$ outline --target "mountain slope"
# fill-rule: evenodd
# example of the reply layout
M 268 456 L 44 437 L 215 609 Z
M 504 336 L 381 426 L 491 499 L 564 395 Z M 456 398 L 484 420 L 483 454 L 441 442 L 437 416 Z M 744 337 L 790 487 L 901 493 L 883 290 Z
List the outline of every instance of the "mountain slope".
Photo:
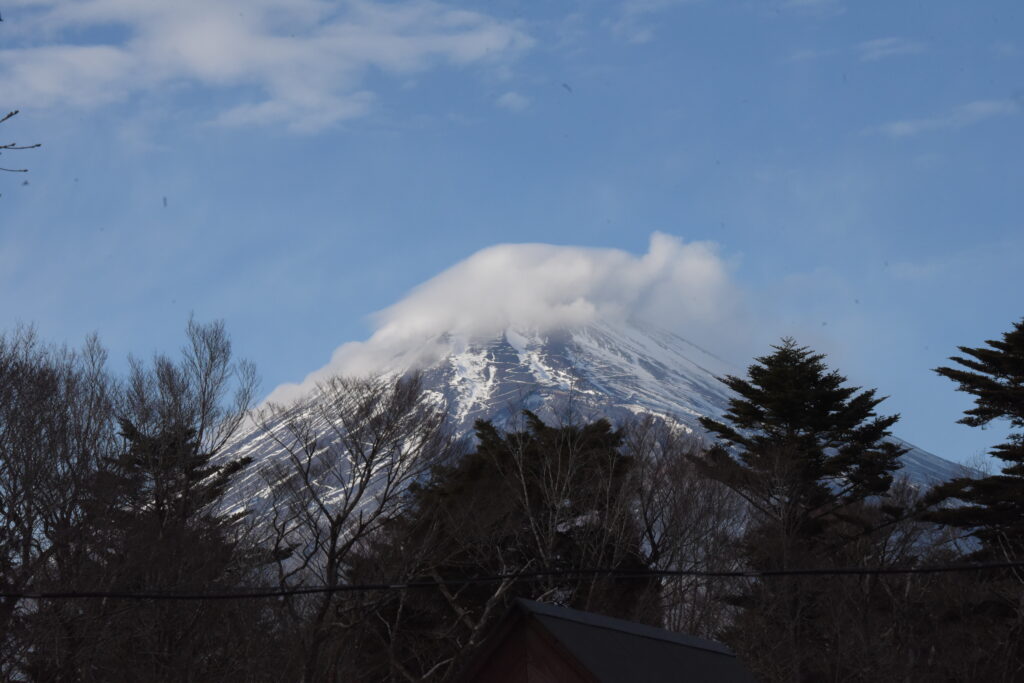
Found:
M 643 413 L 673 420 L 698 434 L 702 432 L 697 419 L 701 416 L 720 418 L 728 406 L 729 390 L 715 377 L 744 372 L 709 352 L 676 335 L 639 323 L 610 324 L 598 323 L 572 329 L 544 333 L 511 327 L 493 338 L 472 340 L 460 335 L 442 335 L 391 353 L 381 372 L 392 376 L 420 368 L 426 391 L 445 405 L 457 431 L 469 435 L 476 419 L 489 419 L 506 426 L 526 408 L 552 420 L 606 417 L 617 423 Z M 929 484 L 963 474 L 961 466 L 896 439 L 911 450 L 903 458 L 903 473 L 916 483 Z M 255 428 L 239 436 L 231 450 L 234 455 L 249 455 L 258 460 L 274 456 L 277 446 L 266 434 Z M 424 364 L 423 348 L 432 348 L 433 359 Z

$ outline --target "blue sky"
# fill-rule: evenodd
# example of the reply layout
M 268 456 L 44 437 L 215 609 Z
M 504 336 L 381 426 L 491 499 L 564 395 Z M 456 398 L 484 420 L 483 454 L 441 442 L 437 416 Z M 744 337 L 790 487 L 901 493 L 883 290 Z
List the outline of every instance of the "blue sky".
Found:
M 9 0 L 0 7 L 0 108 L 22 113 L 0 126 L 0 141 L 43 142 L 39 150 L 3 153 L 0 166 L 30 167 L 29 174 L 0 174 L 0 310 L 4 329 L 32 321 L 45 338 L 75 344 L 97 330 L 115 358 L 177 348 L 187 317 L 226 319 L 238 351 L 258 364 L 266 392 L 324 365 L 335 347 L 373 332 L 370 315 L 403 298 L 411 288 L 490 245 L 521 241 L 610 248 L 643 255 L 654 231 L 714 245 L 741 302 L 743 324 L 716 328 L 673 318 L 661 321 L 702 343 L 726 349 L 739 366 L 785 334 L 824 352 L 852 382 L 891 396 L 884 406 L 903 415 L 898 434 L 944 457 L 962 461 L 998 441 L 1004 430 L 975 430 L 954 424 L 971 401 L 929 370 L 963 346 L 998 336 L 1024 314 L 1024 133 L 1024 8 L 1017 2 L 778 0 L 445 3 L 294 0 Z

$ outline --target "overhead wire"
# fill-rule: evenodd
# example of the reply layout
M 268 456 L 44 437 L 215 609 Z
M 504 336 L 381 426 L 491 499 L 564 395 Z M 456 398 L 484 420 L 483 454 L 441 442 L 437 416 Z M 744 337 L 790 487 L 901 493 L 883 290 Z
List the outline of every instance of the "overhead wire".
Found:
M 278 598 L 319 594 L 405 590 L 506 582 L 525 582 L 550 578 L 577 579 L 606 579 L 635 580 L 678 577 L 705 578 L 769 579 L 783 577 L 894 575 L 935 574 L 1017 569 L 1024 570 L 1024 561 L 1001 562 L 948 565 L 926 565 L 914 567 L 873 567 L 805 568 L 777 570 L 627 570 L 611 568 L 556 569 L 505 573 L 437 580 L 390 581 L 375 583 L 305 586 L 287 588 L 255 586 L 216 591 L 100 590 L 0 591 L 0 598 L 10 599 L 55 600 L 85 599 L 164 600 L 213 600 Z

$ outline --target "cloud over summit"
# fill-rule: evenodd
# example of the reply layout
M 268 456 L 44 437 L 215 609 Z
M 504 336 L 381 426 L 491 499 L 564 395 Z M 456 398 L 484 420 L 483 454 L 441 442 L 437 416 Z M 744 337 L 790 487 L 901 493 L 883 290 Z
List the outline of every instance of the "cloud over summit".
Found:
M 653 233 L 647 253 L 638 256 L 621 250 L 538 244 L 503 244 L 483 249 L 413 289 L 405 298 L 373 316 L 376 330 L 368 341 L 345 344 L 335 351 L 329 364 L 309 375 L 300 385 L 282 385 L 271 394 L 270 401 L 286 401 L 300 394 L 317 381 L 336 374 L 362 374 L 382 371 L 398 356 L 413 364 L 434 361 L 446 348 L 445 334 L 467 340 L 498 336 L 508 328 L 541 332 L 578 327 L 596 322 L 618 323 L 635 317 L 669 328 L 713 328 L 733 315 L 737 298 L 725 265 L 711 242 L 686 242 L 669 234 Z

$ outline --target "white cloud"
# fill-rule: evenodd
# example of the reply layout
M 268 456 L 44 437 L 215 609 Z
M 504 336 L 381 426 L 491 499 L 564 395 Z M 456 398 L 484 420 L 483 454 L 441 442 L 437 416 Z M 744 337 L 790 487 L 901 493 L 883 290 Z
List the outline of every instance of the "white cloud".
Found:
M 801 49 L 793 52 L 783 61 L 793 63 L 812 61 L 816 60 L 836 54 L 837 50 L 833 49 L 817 50 L 819 49 Z
M 857 46 L 861 61 L 867 62 L 880 60 L 896 56 L 914 54 L 919 54 L 925 50 L 924 43 L 899 37 L 886 37 L 862 42 Z
M 620 16 L 615 22 L 609 22 L 613 35 L 624 41 L 632 43 L 645 43 L 652 40 L 655 32 L 649 22 L 650 16 L 661 13 L 682 5 L 692 4 L 701 0 L 624 0 L 621 6 Z
M 929 118 L 911 119 L 895 121 L 878 126 L 874 130 L 888 136 L 897 138 L 914 136 L 926 132 L 947 129 L 958 129 L 979 123 L 992 118 L 1020 113 L 1022 107 L 1014 101 L 1004 100 L 979 100 L 956 107 L 946 114 Z
M 289 121 L 289 128 L 295 132 L 310 133 L 320 130 L 336 122 L 359 117 L 366 114 L 370 109 L 374 100 L 373 93 L 361 91 L 339 96 L 322 94 L 301 102 L 310 105 L 300 116 L 294 117 L 297 102 L 285 99 L 274 99 L 252 104 L 242 104 L 223 112 L 215 119 L 215 123 L 228 126 L 243 125 L 267 125 L 282 121 Z
M 530 102 L 529 98 L 514 91 L 510 91 L 501 95 L 496 101 L 497 105 L 511 111 L 517 112 L 525 110 L 529 106 Z
M 0 77 L 7 91 L 17 92 L 22 106 L 96 106 L 137 93 L 183 83 L 212 88 L 251 88 L 258 97 L 221 114 L 220 123 L 285 123 L 298 130 L 314 130 L 367 112 L 374 96 L 362 85 L 367 72 L 374 69 L 393 75 L 407 75 L 443 65 L 499 64 L 530 47 L 532 40 L 516 23 L 502 21 L 481 13 L 459 10 L 433 0 L 409 0 L 385 3 L 355 0 L 340 5 L 322 0 L 74 0 L 35 0 L 22 32 L 24 46 L 0 50 Z
M 783 0 L 781 7 L 785 10 L 818 16 L 835 15 L 843 14 L 845 11 L 845 7 L 840 0 Z
M 301 384 L 283 385 L 274 390 L 268 400 L 285 403 L 321 380 L 336 374 L 362 374 L 380 371 L 397 357 L 425 364 L 436 358 L 447 342 L 440 335 L 450 334 L 468 340 L 499 335 L 508 327 L 541 331 L 576 327 L 597 321 L 616 322 L 632 317 L 649 320 L 665 328 L 709 331 L 735 322 L 738 296 L 714 244 L 706 242 L 686 243 L 674 236 L 654 232 L 646 255 L 638 256 L 620 250 L 534 244 L 505 244 L 483 249 L 415 288 L 406 298 L 375 315 L 376 330 L 368 341 L 342 345 L 335 351 L 329 364 L 308 376 Z
M 911 281 L 917 281 L 930 280 L 941 274 L 944 270 L 942 264 L 935 262 L 921 263 L 906 261 L 900 261 L 888 265 L 888 270 L 891 276 L 897 279 Z
M 896 37 L 888 37 L 862 42 L 852 47 L 840 50 L 835 48 L 819 49 L 799 49 L 792 52 L 784 61 L 794 63 L 811 61 L 839 54 L 845 54 L 851 50 L 864 62 L 871 62 L 901 55 L 917 54 L 925 51 L 926 47 L 924 43 Z M 805 0 L 799 6 L 818 7 L 819 3 L 809 0 Z
M 1004 41 L 994 43 L 991 47 L 992 52 L 999 57 L 1008 58 L 1013 58 L 1021 55 L 1022 51 L 1015 43 Z
M 24 106 L 51 106 L 64 103 L 74 106 L 95 106 L 122 99 L 128 92 L 127 82 L 137 78 L 138 65 L 129 52 L 115 46 L 66 46 L 59 45 L 35 48 L 31 50 L 0 50 L 0 74 L 6 91 L 17 94 L 17 99 Z

